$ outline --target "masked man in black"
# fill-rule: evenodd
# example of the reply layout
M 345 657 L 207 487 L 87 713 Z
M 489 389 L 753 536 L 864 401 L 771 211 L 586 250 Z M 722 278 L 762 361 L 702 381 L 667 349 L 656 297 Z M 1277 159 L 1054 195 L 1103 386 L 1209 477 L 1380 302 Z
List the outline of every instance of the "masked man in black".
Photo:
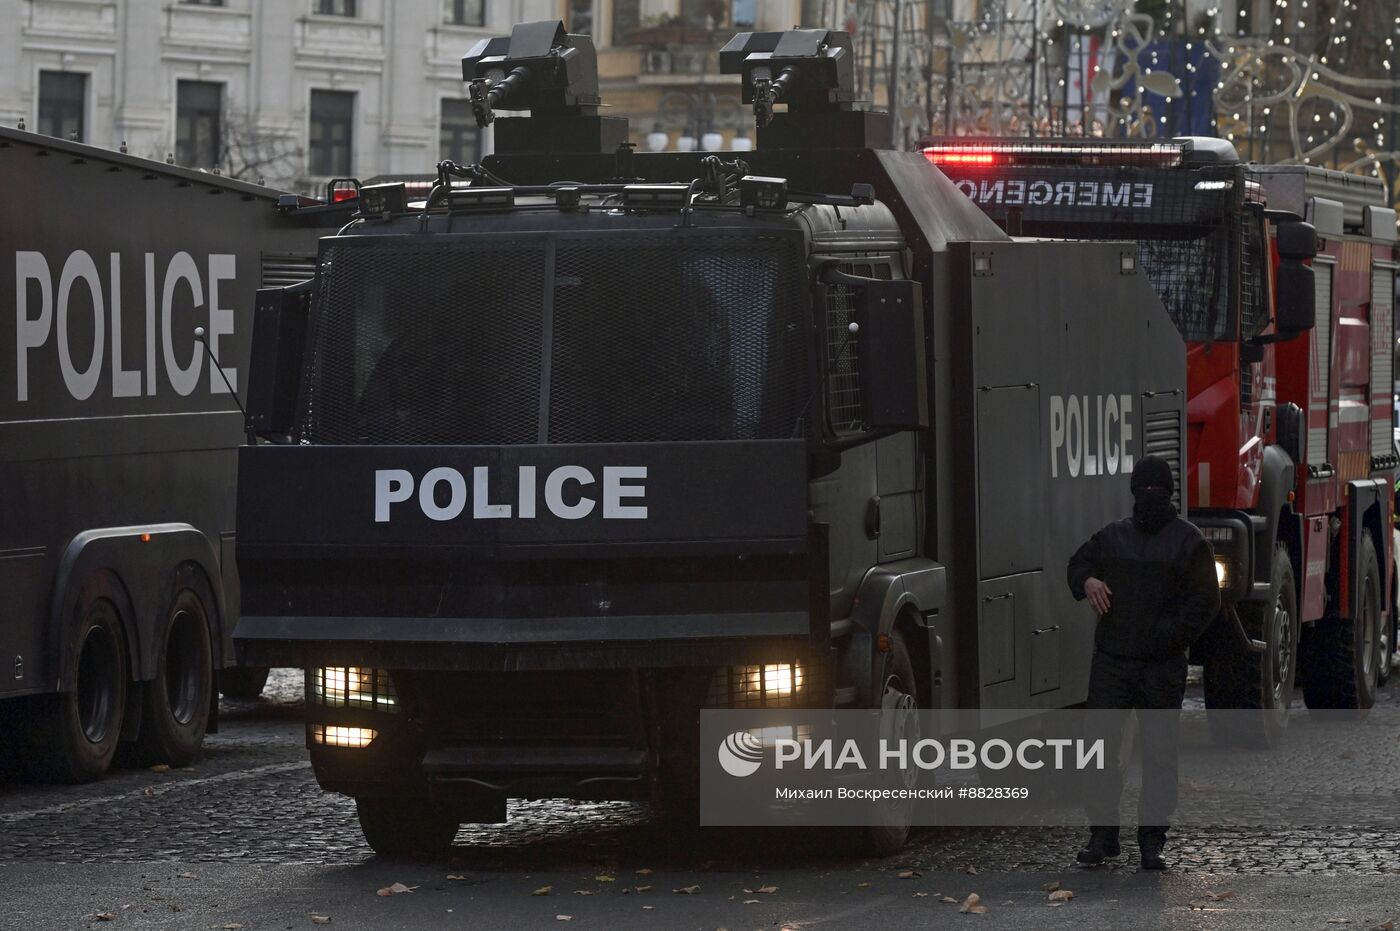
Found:
M 1219 591 L 1212 550 L 1195 526 L 1178 516 L 1172 500 L 1173 479 L 1169 464 L 1157 456 L 1140 459 L 1132 472 L 1133 515 L 1102 528 L 1074 554 L 1068 565 L 1068 583 L 1076 599 L 1088 599 L 1098 616 L 1087 701 L 1088 709 L 1149 709 L 1138 716 L 1141 734 L 1143 787 L 1140 799 L 1138 836 L 1143 869 L 1163 869 L 1167 824 L 1177 805 L 1179 713 L 1184 694 L 1188 648 L 1219 610 Z M 1085 808 L 1092 827 L 1089 843 L 1077 854 L 1078 862 L 1091 864 L 1119 854 L 1119 806 L 1123 785 L 1116 746 L 1128 713 L 1092 716 L 1090 728 L 1106 738 L 1105 766 L 1087 788 Z

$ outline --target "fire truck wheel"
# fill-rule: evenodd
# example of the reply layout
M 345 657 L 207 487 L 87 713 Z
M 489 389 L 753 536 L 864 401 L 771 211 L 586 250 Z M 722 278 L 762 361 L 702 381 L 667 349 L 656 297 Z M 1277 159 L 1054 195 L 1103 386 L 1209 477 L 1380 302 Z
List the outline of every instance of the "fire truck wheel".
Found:
M 1359 600 L 1350 619 L 1328 615 L 1314 623 L 1304 638 L 1304 699 L 1309 709 L 1369 709 L 1375 701 L 1380 648 L 1381 598 L 1380 574 L 1371 535 L 1368 530 L 1363 536 L 1358 558 L 1361 577 Z
M 423 799 L 412 799 L 373 797 L 356 797 L 357 813 L 365 839 L 376 854 L 382 857 L 400 859 L 420 855 L 434 857 L 446 854 L 451 848 L 459 826 L 457 816 L 446 808 Z
M 1288 549 L 1282 544 L 1275 549 L 1273 572 L 1273 603 L 1243 602 L 1237 607 L 1246 634 L 1267 644 L 1264 653 L 1241 653 L 1235 643 L 1218 643 L 1207 658 L 1204 681 L 1207 708 L 1224 712 L 1208 716 L 1212 737 L 1220 745 L 1271 748 L 1277 745 L 1287 724 L 1297 675 L 1300 628 L 1295 581 Z M 1260 710 L 1259 716 L 1231 713 L 1233 709 Z
M 196 569 L 181 569 L 175 583 L 177 590 L 171 602 L 160 638 L 155 679 L 143 684 L 142 723 L 134 757 L 146 765 L 163 763 L 175 766 L 188 766 L 198 758 L 208 723 L 213 672 L 208 605 L 213 601 Z
M 42 781 L 77 783 L 96 780 L 109 768 L 118 744 L 126 702 L 128 673 L 125 644 L 118 612 L 112 600 L 98 596 L 81 608 L 80 621 L 72 642 L 77 646 L 67 655 L 64 680 L 73 686 L 70 691 L 37 699 L 27 716 L 24 754 L 25 766 L 31 776 Z
M 910 655 L 903 632 L 897 630 L 893 633 L 890 654 L 879 707 L 882 712 L 881 736 L 890 741 L 906 740 L 910 746 L 919 740 L 917 684 Z M 906 844 L 911 826 L 913 802 L 908 800 L 881 806 L 880 821 L 865 828 L 865 845 L 873 855 L 883 857 L 898 853 Z M 913 788 L 917 781 L 918 769 L 914 768 L 900 775 L 902 787 Z
M 220 691 L 224 696 L 232 699 L 250 701 L 259 698 L 269 676 L 270 668 L 265 666 L 239 666 L 227 668 L 221 671 L 219 679 Z

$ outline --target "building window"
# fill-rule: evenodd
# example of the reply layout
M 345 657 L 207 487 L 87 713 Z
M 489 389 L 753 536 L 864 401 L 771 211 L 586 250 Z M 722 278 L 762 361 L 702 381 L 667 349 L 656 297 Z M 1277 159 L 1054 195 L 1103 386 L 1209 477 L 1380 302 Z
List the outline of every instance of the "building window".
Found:
M 316 14 L 349 17 L 355 17 L 357 13 L 357 0 L 315 0 L 314 10 Z
M 589 35 L 593 34 L 594 5 L 593 0 L 570 0 L 568 10 L 568 33 Z
M 481 135 L 469 101 L 462 99 L 442 99 L 441 106 L 439 155 L 441 159 L 450 160 L 459 164 L 472 164 L 480 160 Z
M 176 134 L 176 161 L 183 166 L 198 168 L 212 168 L 220 164 L 222 152 L 222 102 L 223 86 L 219 83 L 181 80 L 177 84 Z
M 308 145 L 310 174 L 331 177 L 345 177 L 350 175 L 355 94 L 351 92 L 311 90 L 310 119 Z
M 444 0 L 444 21 L 449 24 L 463 26 L 484 26 L 484 14 L 485 0 Z
M 38 129 L 40 133 L 64 139 L 76 138 L 81 142 L 85 137 L 85 108 L 87 75 L 79 73 L 50 71 L 41 71 L 39 84 Z
M 736 30 L 752 30 L 756 27 L 757 19 L 757 0 L 734 0 L 732 7 L 732 28 Z
M 641 0 L 615 0 L 613 7 L 612 36 L 614 45 L 623 45 L 631 43 L 634 35 L 640 27 L 640 12 Z

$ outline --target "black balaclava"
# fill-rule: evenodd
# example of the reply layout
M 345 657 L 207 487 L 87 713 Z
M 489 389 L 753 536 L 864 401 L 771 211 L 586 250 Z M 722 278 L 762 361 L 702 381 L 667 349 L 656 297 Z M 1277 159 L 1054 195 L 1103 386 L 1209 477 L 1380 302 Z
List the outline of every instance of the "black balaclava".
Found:
M 1173 479 L 1170 467 L 1164 459 L 1156 456 L 1149 456 L 1137 461 L 1131 479 L 1131 488 L 1134 499 L 1133 514 L 1134 525 L 1144 533 L 1153 534 L 1159 531 L 1176 516 L 1176 508 L 1172 501 Z

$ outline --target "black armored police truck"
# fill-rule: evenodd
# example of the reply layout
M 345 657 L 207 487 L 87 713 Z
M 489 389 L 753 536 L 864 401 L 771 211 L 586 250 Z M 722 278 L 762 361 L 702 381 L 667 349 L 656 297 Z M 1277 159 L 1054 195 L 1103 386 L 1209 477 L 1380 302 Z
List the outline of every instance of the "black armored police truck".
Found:
M 0 175 L 6 179 L 7 223 L 0 237 L 0 298 L 10 306 L 0 332 L 0 757 L 7 772 L 15 762 L 35 778 L 77 782 L 102 775 L 125 740 L 134 760 L 182 765 L 194 759 L 216 712 L 217 672 L 229 692 L 257 693 L 267 672 L 233 668 L 232 630 L 239 599 L 233 550 L 236 456 L 244 426 L 234 394 L 246 381 L 254 296 L 259 286 L 291 284 L 313 274 L 318 226 L 346 218 L 343 207 L 278 211 L 280 193 L 261 186 L 19 130 L 0 129 Z
M 1062 573 L 1075 546 L 1123 508 L 1133 461 L 1152 452 L 1181 463 L 1185 354 L 1130 244 L 1013 241 L 919 154 L 886 150 L 888 118 L 854 106 L 850 36 L 821 30 L 738 34 L 721 53 L 722 71 L 739 74 L 759 125 L 757 152 L 633 154 L 624 120 L 599 116 L 594 48 L 558 23 L 530 23 L 476 46 L 463 68 L 480 122 L 508 109 L 531 114 L 495 121 L 499 153 L 474 167 L 443 163 L 427 199 L 413 202 L 401 183 L 360 188 L 359 219 L 321 242 L 314 282 L 259 292 L 248 404 L 258 442 L 240 450 L 238 551 L 244 610 L 234 636 L 246 662 L 306 667 L 308 748 L 321 786 L 355 797 L 366 838 L 381 854 L 446 848 L 461 822 L 503 822 L 509 797 L 682 800 L 694 795 L 700 708 L 1056 708 L 1084 700 L 1094 620 L 1072 604 Z M 908 829 L 900 824 L 870 832 L 877 850 L 897 848 Z

